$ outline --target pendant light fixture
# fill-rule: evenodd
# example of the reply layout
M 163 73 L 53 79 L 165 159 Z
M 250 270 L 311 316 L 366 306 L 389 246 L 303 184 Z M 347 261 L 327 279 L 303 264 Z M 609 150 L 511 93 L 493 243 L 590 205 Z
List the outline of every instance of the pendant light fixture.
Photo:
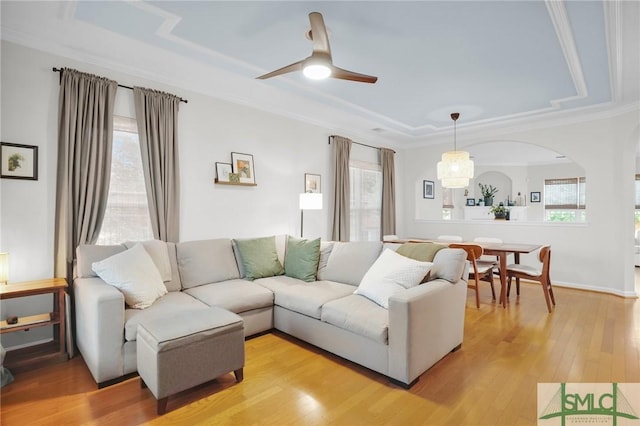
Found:
M 443 188 L 463 188 L 469 186 L 469 180 L 473 178 L 474 174 L 474 163 L 470 160 L 468 151 L 457 151 L 456 146 L 456 122 L 459 117 L 460 113 L 452 113 L 451 117 L 454 122 L 454 150 L 442 153 L 442 158 L 437 165 L 437 178 L 441 181 Z

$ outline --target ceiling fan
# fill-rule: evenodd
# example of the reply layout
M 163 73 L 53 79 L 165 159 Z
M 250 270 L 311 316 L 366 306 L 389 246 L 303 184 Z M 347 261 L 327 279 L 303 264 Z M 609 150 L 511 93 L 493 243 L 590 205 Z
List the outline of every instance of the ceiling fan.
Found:
M 329 77 L 338 79 L 369 83 L 376 83 L 377 77 L 354 72 L 337 67 L 333 65 L 330 47 L 326 27 L 322 15 L 317 12 L 311 12 L 309 16 L 311 26 L 310 37 L 313 42 L 313 53 L 307 58 L 266 74 L 257 77 L 257 79 L 265 79 L 284 74 L 296 71 L 303 71 L 304 75 L 312 79 L 323 79 Z

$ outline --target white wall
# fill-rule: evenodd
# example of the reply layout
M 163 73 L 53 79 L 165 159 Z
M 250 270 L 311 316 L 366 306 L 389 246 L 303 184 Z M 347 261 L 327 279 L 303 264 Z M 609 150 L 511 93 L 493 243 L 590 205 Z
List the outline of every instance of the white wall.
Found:
M 635 296 L 633 256 L 635 151 L 638 143 L 638 111 L 633 111 L 612 117 L 534 130 L 501 134 L 499 138 L 538 145 L 563 154 L 572 159 L 585 170 L 587 181 L 587 224 L 557 224 L 484 221 L 480 223 L 428 220 L 441 204 L 441 200 L 426 200 L 422 198 L 422 179 L 436 180 L 436 164 L 447 144 L 403 151 L 403 165 L 405 184 L 404 237 L 432 237 L 443 234 L 457 234 L 469 239 L 479 236 L 495 236 L 509 242 L 551 244 L 553 256 L 552 279 L 559 284 L 629 296 Z M 493 139 L 490 135 L 481 135 L 468 144 L 488 142 Z M 526 192 L 543 190 L 530 181 Z M 441 194 L 441 187 L 437 182 L 436 192 Z
M 138 85 L 169 92 L 189 100 L 188 104 L 180 104 L 179 129 L 181 180 L 181 237 L 182 241 L 218 237 L 246 237 L 282 234 L 300 235 L 300 212 L 298 208 L 298 194 L 304 191 L 304 173 L 321 174 L 325 208 L 320 211 L 305 211 L 303 236 L 329 238 L 332 202 L 329 191 L 332 186 L 332 146 L 328 144 L 328 138 L 334 131 L 179 89 L 87 64 L 81 63 L 2 41 L 1 62 L 2 99 L 1 104 L 1 141 L 39 146 L 39 177 L 38 181 L 0 180 L 0 251 L 10 252 L 10 281 L 15 282 L 53 277 L 53 263 L 59 74 L 52 72 L 52 67 L 69 67 L 107 77 L 129 86 Z M 230 162 L 231 151 L 252 154 L 254 158 L 257 187 L 237 187 L 214 184 L 215 162 Z M 1 301 L 2 318 L 11 315 L 26 315 L 50 310 L 51 297 L 44 296 L 21 300 Z M 50 328 L 42 328 L 29 331 L 2 335 L 2 345 L 9 347 L 52 337 Z M 116 114 L 132 116 L 134 111 L 131 90 L 117 89 Z M 340 131 L 343 136 L 358 138 Z

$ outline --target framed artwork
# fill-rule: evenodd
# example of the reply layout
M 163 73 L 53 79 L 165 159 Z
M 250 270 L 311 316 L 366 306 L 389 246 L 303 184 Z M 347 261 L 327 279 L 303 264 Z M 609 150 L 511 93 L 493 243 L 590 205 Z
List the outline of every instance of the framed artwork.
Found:
M 533 203 L 537 203 L 541 202 L 541 193 L 539 192 L 531 192 L 530 201 Z
M 434 183 L 433 181 L 423 180 L 423 198 L 428 199 L 434 199 L 435 197 L 435 190 Z
M 38 146 L 17 144 L 1 142 L 0 147 L 0 162 L 1 166 L 0 173 L 0 178 L 6 178 L 32 180 L 38 180 Z
M 230 182 L 229 175 L 231 172 L 232 174 L 232 168 L 230 163 L 215 162 L 216 170 L 216 177 L 218 182 Z
M 255 172 L 253 156 L 250 154 L 246 154 L 233 152 L 231 153 L 232 163 L 232 169 L 233 173 L 237 173 L 239 178 L 239 183 L 244 183 L 255 184 Z
M 321 175 L 305 173 L 305 193 L 321 193 Z
M 473 198 L 467 198 L 466 201 L 466 206 L 475 206 L 475 199 Z

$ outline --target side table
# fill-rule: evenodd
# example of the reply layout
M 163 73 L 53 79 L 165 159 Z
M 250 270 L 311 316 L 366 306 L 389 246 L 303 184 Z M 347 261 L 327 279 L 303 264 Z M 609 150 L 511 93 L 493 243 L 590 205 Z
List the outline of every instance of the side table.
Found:
M 68 359 L 65 347 L 65 289 L 69 286 L 64 278 L 54 278 L 48 279 L 0 285 L 0 300 L 25 297 L 34 295 L 53 294 L 53 311 L 19 318 L 16 324 L 8 324 L 7 320 L 0 321 L 0 334 L 15 332 L 45 326 L 53 325 L 54 331 L 53 341 L 7 352 L 4 365 L 15 372 L 24 371 L 44 363 L 64 361 Z

